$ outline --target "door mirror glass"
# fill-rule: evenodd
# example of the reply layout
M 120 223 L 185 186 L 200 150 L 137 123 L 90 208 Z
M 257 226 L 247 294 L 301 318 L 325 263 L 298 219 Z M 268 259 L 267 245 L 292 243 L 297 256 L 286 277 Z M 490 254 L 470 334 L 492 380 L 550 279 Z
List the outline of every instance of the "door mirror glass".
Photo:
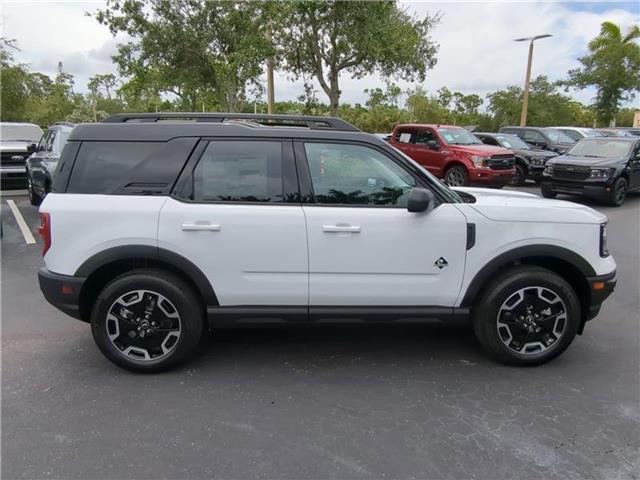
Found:
M 412 189 L 409 194 L 407 208 L 408 212 L 416 213 L 425 212 L 431 210 L 435 204 L 435 198 L 433 193 L 428 189 L 416 187 Z

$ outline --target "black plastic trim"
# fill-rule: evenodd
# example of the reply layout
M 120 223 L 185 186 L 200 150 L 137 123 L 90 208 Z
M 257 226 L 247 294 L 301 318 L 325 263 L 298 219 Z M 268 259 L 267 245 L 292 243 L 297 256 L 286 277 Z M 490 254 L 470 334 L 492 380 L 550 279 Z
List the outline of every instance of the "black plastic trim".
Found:
M 475 246 L 476 240 L 476 225 L 473 223 L 467 223 L 466 236 L 466 249 L 467 251 L 471 249 Z
M 530 257 L 555 258 L 569 263 L 574 266 L 586 277 L 590 277 L 595 275 L 594 269 L 584 258 L 572 251 L 561 247 L 550 245 L 529 245 L 508 251 L 496 257 L 482 268 L 474 277 L 466 291 L 461 304 L 464 307 L 471 307 L 481 289 L 492 276 L 503 267 L 508 264 L 517 260 Z
M 196 286 L 206 305 L 220 305 L 212 286 L 206 276 L 194 263 L 182 256 L 166 249 L 143 245 L 129 245 L 123 246 L 115 247 L 102 251 L 86 260 L 76 271 L 74 277 L 87 277 L 101 267 L 110 263 L 121 260 L 131 260 L 147 259 L 161 261 L 166 263 L 185 274 Z
M 449 325 L 462 325 L 468 323 L 470 312 L 468 308 L 433 306 L 276 306 L 221 306 L 221 307 L 207 307 L 208 320 L 210 328 L 219 328 L 227 326 L 269 324 L 282 324 L 355 323 L 360 324 L 383 323 L 441 323 Z
M 38 277 L 40 288 L 45 298 L 50 304 L 72 317 L 77 319 L 81 319 L 79 303 L 80 293 L 86 278 L 82 277 L 63 275 L 54 273 L 45 268 L 41 268 L 38 273 Z M 73 287 L 73 293 L 67 294 L 63 294 L 61 289 L 63 285 Z

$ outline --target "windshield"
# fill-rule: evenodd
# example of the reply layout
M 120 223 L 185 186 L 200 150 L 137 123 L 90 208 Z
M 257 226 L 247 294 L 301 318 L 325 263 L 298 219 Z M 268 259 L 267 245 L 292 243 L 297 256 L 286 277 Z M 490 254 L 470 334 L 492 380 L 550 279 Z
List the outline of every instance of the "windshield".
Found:
M 585 129 L 581 131 L 588 137 L 604 137 L 604 134 L 599 131 L 595 129 Z
M 426 176 L 430 186 L 433 190 L 438 192 L 451 203 L 464 203 L 464 200 L 457 193 L 441 182 L 423 167 L 401 151 L 392 145 L 390 145 L 394 150 L 418 169 Z
M 0 127 L 0 139 L 3 141 L 30 141 L 36 144 L 40 139 L 43 132 L 37 125 L 22 125 L 2 124 Z
M 595 157 L 604 158 L 618 158 L 623 157 L 629 154 L 632 147 L 632 142 L 627 141 L 623 141 L 605 137 L 601 139 L 584 139 L 580 141 L 568 151 L 566 155 L 573 156 Z
M 478 138 L 473 135 L 467 130 L 463 128 L 455 127 L 447 127 L 445 128 L 438 128 L 437 130 L 446 143 L 450 145 L 464 145 L 483 144 Z
M 555 144 L 574 144 L 575 142 L 574 140 L 561 131 L 556 129 L 547 128 L 543 130 L 545 134 L 550 141 Z
M 502 147 L 510 149 L 514 148 L 515 149 L 520 149 L 525 150 L 532 149 L 529 145 L 517 136 L 515 135 L 496 135 L 495 138 Z

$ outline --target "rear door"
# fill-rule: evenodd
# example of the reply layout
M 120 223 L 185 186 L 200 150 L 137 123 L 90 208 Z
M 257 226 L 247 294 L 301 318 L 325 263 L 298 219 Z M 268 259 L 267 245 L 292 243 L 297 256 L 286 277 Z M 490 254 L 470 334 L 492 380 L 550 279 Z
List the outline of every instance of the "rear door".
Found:
M 300 202 L 291 141 L 243 139 L 201 141 L 177 184 L 174 195 L 168 199 L 162 209 L 159 220 L 158 245 L 184 256 L 200 268 L 210 281 L 221 306 L 300 306 L 305 314 L 308 303 L 308 266 L 305 218 Z
M 632 150 L 631 157 L 629 162 L 630 182 L 629 189 L 640 189 L 640 142 L 637 142 L 635 146 Z

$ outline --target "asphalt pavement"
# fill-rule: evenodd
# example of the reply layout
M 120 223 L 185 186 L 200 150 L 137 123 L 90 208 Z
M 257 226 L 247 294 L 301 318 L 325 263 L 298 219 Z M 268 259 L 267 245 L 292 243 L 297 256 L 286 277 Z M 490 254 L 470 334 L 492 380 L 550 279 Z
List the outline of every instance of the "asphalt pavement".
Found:
M 346 327 L 246 329 L 217 332 L 205 341 L 198 357 L 183 367 L 158 375 L 131 374 L 113 365 L 95 348 L 88 325 L 71 319 L 47 304 L 38 289 L 36 272 L 42 264 L 40 240 L 28 245 L 5 196 L 2 202 L 2 418 L 1 471 L 3 479 L 24 478 L 230 478 L 245 479 L 394 478 L 503 479 L 573 478 L 638 479 L 640 470 L 640 194 L 617 209 L 574 198 L 609 215 L 609 246 L 618 264 L 618 286 L 599 314 L 561 357 L 539 368 L 503 367 L 487 359 L 468 330 L 429 326 Z M 10 197 L 37 239 L 38 214 L 24 196 Z M 538 193 L 534 185 L 522 189 Z

